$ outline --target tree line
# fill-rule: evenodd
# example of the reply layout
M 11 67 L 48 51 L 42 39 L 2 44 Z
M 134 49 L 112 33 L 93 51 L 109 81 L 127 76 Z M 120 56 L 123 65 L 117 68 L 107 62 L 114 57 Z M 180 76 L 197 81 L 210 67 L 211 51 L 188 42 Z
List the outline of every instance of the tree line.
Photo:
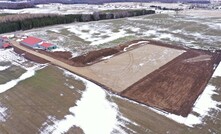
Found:
M 3 21 L 0 22 L 0 33 L 4 33 L 17 31 L 22 30 L 26 30 L 34 28 L 42 27 L 60 24 L 66 24 L 74 22 L 83 22 L 94 21 L 110 19 L 114 19 L 128 17 L 144 15 L 149 14 L 153 14 L 156 12 L 152 10 L 146 10 L 142 9 L 144 10 L 129 10 L 113 11 L 103 12 L 105 11 L 99 12 L 95 12 L 92 14 L 80 14 L 60 15 L 33 15 L 31 18 L 29 14 L 28 17 L 18 17 L 18 19 L 16 19 L 10 20 L 10 19 Z

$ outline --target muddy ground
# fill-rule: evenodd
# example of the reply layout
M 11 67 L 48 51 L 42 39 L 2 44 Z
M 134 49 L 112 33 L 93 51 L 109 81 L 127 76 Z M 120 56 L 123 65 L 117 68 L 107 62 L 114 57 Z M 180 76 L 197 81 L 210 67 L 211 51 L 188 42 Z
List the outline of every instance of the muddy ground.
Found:
M 162 109 L 168 112 L 173 113 L 178 115 L 187 116 L 192 109 L 194 103 L 198 97 L 204 90 L 214 71 L 215 67 L 220 61 L 220 53 L 214 53 L 207 51 L 193 50 L 189 50 L 164 66 L 153 72 L 137 82 L 122 92 L 121 95 L 139 102 L 158 108 Z
M 148 43 L 150 42 L 145 42 L 144 45 L 132 50 L 110 58 L 87 67 L 87 68 L 92 74 L 96 74 L 96 77 L 91 78 L 99 82 L 108 87 L 115 92 L 118 93 L 122 92 L 134 83 L 135 83 L 150 73 L 172 60 L 184 52 L 183 50 L 172 49 L 170 48 L 158 46 L 151 44 Z
M 48 63 L 48 61 L 39 57 L 35 56 L 20 49 L 14 46 L 13 45 L 14 50 L 16 53 L 21 55 L 27 59 L 31 61 L 32 61 L 43 64 L 46 63 Z

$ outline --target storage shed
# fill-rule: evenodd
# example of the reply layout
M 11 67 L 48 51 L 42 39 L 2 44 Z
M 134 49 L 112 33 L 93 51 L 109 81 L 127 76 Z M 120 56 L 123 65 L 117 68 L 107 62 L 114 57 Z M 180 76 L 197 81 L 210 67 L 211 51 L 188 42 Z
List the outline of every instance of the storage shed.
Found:
M 3 43 L 4 42 L 0 41 L 0 48 L 2 48 Z
M 30 36 L 28 37 L 22 41 L 21 40 L 20 44 L 34 49 L 35 48 L 39 48 L 39 45 L 42 41 L 43 40 Z
M 3 42 L 8 41 L 8 38 L 3 36 L 0 36 L 0 42 Z
M 3 46 L 8 40 L 8 38 L 6 37 L 0 36 L 0 48 L 3 48 Z
M 6 43 L 2 45 L 2 48 L 7 49 L 7 48 L 11 48 L 12 47 L 10 43 Z
M 56 45 L 50 44 L 52 43 L 47 43 L 43 42 L 40 46 L 43 48 L 41 49 L 48 50 L 52 50 L 57 48 Z

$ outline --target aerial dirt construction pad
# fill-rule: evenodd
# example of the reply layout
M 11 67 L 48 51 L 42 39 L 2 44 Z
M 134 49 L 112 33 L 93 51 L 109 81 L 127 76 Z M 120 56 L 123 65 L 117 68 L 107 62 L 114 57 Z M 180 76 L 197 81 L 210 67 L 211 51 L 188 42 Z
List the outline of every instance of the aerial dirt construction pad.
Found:
M 221 55 L 220 51 L 213 51 L 198 50 L 165 44 L 159 42 L 144 40 L 139 40 L 126 43 L 126 45 L 122 45 L 112 48 L 95 51 L 89 53 L 72 59 L 68 56 L 61 56 L 61 54 L 49 52 L 40 52 L 43 54 L 49 56 L 54 59 L 49 59 L 47 60 L 53 64 L 57 65 L 84 77 L 104 87 L 119 95 L 143 104 L 163 110 L 172 113 L 179 115 L 186 116 L 190 113 L 193 106 L 198 96 L 202 93 L 221 59 Z M 56 59 L 63 63 L 57 63 Z M 31 59 L 32 58 L 27 55 L 27 58 Z
M 159 46 L 154 45 L 150 44 L 146 45 L 148 43 L 146 42 L 141 46 L 137 48 L 121 54 L 113 57 L 107 60 L 102 61 L 98 63 L 88 66 L 88 69 L 95 74 L 96 74 L 95 80 L 100 82 L 106 86 L 111 88 L 114 91 L 120 93 L 134 83 L 138 81 L 147 75 L 164 65 L 175 58 L 180 55 L 186 51 Z
M 187 50 L 187 51 L 164 66 L 153 72 L 131 86 L 122 92 L 121 95 L 134 100 L 157 108 L 162 109 L 168 112 L 177 114 L 178 115 L 187 116 L 189 112 L 191 112 L 192 107 L 194 103 L 198 97 L 203 91 L 207 84 L 210 78 L 213 73 L 216 66 L 219 62 L 221 58 L 217 54 L 198 50 Z

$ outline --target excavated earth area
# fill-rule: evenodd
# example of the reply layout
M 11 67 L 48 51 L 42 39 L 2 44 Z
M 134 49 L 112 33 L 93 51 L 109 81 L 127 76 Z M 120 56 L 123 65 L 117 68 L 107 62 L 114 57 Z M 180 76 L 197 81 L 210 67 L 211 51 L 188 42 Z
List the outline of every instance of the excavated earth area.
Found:
M 154 71 L 140 80 L 133 84 L 124 91 L 119 94 L 123 96 L 148 105 L 154 107 L 161 109 L 165 111 L 179 115 L 186 116 L 191 112 L 193 105 L 200 94 L 202 93 L 211 77 L 217 65 L 220 61 L 220 54 L 216 53 L 212 53 L 208 51 L 192 50 L 187 50 L 186 52 L 169 62 L 165 65 Z
M 193 105 L 200 94 L 202 93 L 221 59 L 221 51 L 210 51 L 190 49 L 179 46 L 170 45 L 159 42 L 147 40 L 136 40 L 111 48 L 107 48 L 95 51 L 73 58 L 70 52 L 48 52 L 37 50 L 41 53 L 52 57 L 70 65 L 80 68 L 84 68 L 89 72 L 88 76 L 82 75 L 96 83 L 101 85 L 115 93 L 140 103 L 179 115 L 186 116 L 191 112 Z M 32 56 L 29 54 L 16 49 L 14 50 L 27 58 L 41 63 L 46 61 L 37 57 Z

